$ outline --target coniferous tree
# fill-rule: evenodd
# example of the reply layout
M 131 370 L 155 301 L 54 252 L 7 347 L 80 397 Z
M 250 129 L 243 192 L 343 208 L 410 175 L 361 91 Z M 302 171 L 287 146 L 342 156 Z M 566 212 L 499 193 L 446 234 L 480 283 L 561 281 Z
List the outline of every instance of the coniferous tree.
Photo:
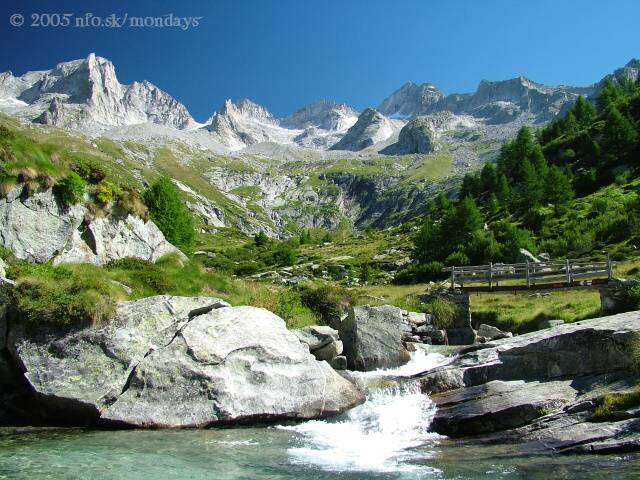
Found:
M 162 176 L 151 187 L 144 192 L 143 199 L 149 210 L 150 216 L 169 242 L 186 251 L 190 251 L 192 247 L 195 236 L 193 218 L 191 212 L 181 199 L 178 191 L 169 178 Z
M 532 163 L 527 158 L 521 164 L 519 185 L 518 192 L 518 206 L 520 210 L 525 211 L 540 205 L 543 197 L 543 187 L 541 179 Z
M 621 113 L 615 105 L 610 105 L 607 109 L 605 119 L 605 124 L 603 132 L 604 139 L 603 143 L 607 153 L 620 159 L 625 157 L 635 147 L 638 140 L 638 134 L 633 125 L 626 116 Z
M 503 173 L 498 176 L 496 191 L 496 195 L 499 201 L 506 204 L 509 200 L 510 194 L 510 189 L 507 177 Z
M 584 96 L 579 96 L 576 102 L 571 110 L 576 120 L 580 126 L 585 126 L 589 124 L 594 118 L 596 113 L 594 108 L 592 104 L 586 100 Z
M 557 210 L 568 202 L 573 198 L 574 194 L 571 182 L 568 176 L 556 165 L 552 165 L 549 169 L 546 179 L 545 186 L 545 198 L 547 202 L 552 203 Z

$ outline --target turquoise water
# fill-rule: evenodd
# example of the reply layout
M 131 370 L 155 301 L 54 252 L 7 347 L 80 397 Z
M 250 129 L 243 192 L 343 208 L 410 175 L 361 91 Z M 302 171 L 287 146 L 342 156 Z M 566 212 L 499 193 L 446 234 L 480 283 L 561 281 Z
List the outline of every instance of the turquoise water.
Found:
M 631 479 L 640 477 L 640 458 L 636 456 L 549 456 L 533 457 L 518 454 L 517 449 L 458 446 L 446 443 L 425 445 L 416 449 L 411 460 L 395 471 L 368 470 L 365 465 L 357 469 L 323 467 L 312 461 L 305 462 L 289 451 L 305 443 L 293 432 L 272 428 L 242 428 L 189 431 L 49 431 L 0 436 L 0 478 L 23 479 L 199 479 L 225 480 L 232 479 L 348 479 L 382 478 L 399 479 L 433 478 L 440 479 L 603 479 Z
M 459 443 L 427 431 L 436 408 L 427 397 L 419 392 L 418 385 L 411 382 L 390 385 L 379 381 L 387 375 L 406 374 L 447 361 L 439 354 L 418 354 L 412 363 L 398 370 L 361 375 L 359 381 L 370 387 L 367 402 L 338 417 L 328 420 L 246 428 L 224 428 L 200 430 L 155 430 L 97 431 L 72 429 L 24 430 L 0 430 L 0 478 L 23 479 L 210 479 L 214 480 L 241 479 L 363 479 L 367 478 L 404 479 L 603 479 L 640 479 L 640 456 L 533 456 L 515 446 L 481 446 Z

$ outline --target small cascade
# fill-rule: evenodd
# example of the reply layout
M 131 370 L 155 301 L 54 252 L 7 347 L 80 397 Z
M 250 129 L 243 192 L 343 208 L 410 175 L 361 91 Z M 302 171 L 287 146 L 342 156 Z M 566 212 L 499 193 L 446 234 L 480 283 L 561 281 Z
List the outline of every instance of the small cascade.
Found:
M 428 396 L 422 393 L 418 380 L 402 379 L 446 363 L 450 360 L 442 355 L 418 350 L 412 354 L 412 360 L 406 365 L 393 369 L 354 373 L 355 378 L 367 392 L 366 402 L 334 419 L 310 421 L 293 426 L 279 427 L 295 432 L 297 445 L 288 450 L 292 463 L 314 465 L 330 471 L 362 471 L 386 473 L 421 470 L 424 474 L 437 473 L 436 469 L 414 461 L 428 457 L 427 450 L 417 448 L 435 444 L 441 436 L 428 431 L 435 412 L 435 406 Z

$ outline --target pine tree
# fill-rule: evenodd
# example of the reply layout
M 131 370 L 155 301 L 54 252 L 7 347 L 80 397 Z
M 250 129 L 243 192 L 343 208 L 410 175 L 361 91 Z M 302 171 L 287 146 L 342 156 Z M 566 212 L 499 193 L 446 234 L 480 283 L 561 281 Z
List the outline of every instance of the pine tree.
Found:
M 191 212 L 181 199 L 178 191 L 169 178 L 162 176 L 151 187 L 144 192 L 143 199 L 149 210 L 150 216 L 169 242 L 188 252 L 192 248 L 195 236 L 193 220 Z
M 576 120 L 580 126 L 585 126 L 589 124 L 594 118 L 596 113 L 594 108 L 592 104 L 586 100 L 584 96 L 579 96 L 576 102 L 571 110 Z
M 569 134 L 576 133 L 579 129 L 579 124 L 575 116 L 572 111 L 569 111 L 565 118 L 563 122 L 565 132 Z
M 505 203 L 509 201 L 510 193 L 510 189 L 507 177 L 503 174 L 499 174 L 498 178 L 496 190 L 496 196 L 500 202 Z
M 612 104 L 607 109 L 605 119 L 605 125 L 603 131 L 604 140 L 603 143 L 607 154 L 613 155 L 619 159 L 623 158 L 634 149 L 638 140 L 638 134 L 629 119 L 625 116 Z
M 500 203 L 495 193 L 491 193 L 487 205 L 488 212 L 492 215 L 496 215 L 499 212 L 500 208 Z
M 541 203 L 543 195 L 543 186 L 541 180 L 532 163 L 527 158 L 521 163 L 520 174 L 520 179 L 518 193 L 519 193 L 518 204 L 519 208 L 524 211 L 539 206 Z
M 549 169 L 545 185 L 545 196 L 547 201 L 555 206 L 556 210 L 560 207 L 564 205 L 573 198 L 574 194 L 570 179 L 558 166 L 554 165 L 549 168 Z
M 493 192 L 497 189 L 498 177 L 497 172 L 495 166 L 491 163 L 486 163 L 481 171 L 480 176 L 480 180 L 481 188 L 483 192 Z

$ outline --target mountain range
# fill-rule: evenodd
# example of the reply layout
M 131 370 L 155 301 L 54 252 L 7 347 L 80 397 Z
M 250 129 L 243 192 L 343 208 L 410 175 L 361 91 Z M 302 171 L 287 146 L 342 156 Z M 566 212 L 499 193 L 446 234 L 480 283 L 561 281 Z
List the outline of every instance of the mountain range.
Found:
M 419 84 L 408 82 L 386 98 L 375 108 L 368 108 L 360 112 L 346 104 L 323 100 L 304 106 L 285 118 L 276 118 L 266 108 L 247 99 L 236 101 L 227 100 L 204 124 L 197 123 L 184 105 L 148 81 L 119 84 L 113 63 L 92 53 L 85 59 L 61 63 L 50 70 L 28 72 L 18 77 L 9 72 L 0 73 L 0 111 L 34 122 L 53 125 L 93 135 L 108 136 L 119 127 L 142 125 L 167 127 L 161 134 L 171 136 L 173 132 L 187 132 L 180 137 L 197 141 L 206 138 L 211 149 L 218 152 L 241 152 L 249 147 L 262 144 L 283 145 L 306 150 L 338 150 L 388 154 L 433 153 L 440 137 L 454 132 L 459 136 L 471 131 L 490 140 L 504 138 L 524 124 L 537 125 L 547 122 L 564 112 L 580 95 L 593 98 L 608 76 L 589 86 L 546 86 L 522 77 L 500 81 L 481 81 L 475 93 L 446 95 L 431 83 Z M 640 70 L 640 61 L 633 59 L 625 66 L 615 71 L 611 76 L 637 78 Z M 414 119 L 422 117 L 420 129 L 415 129 Z M 403 136 L 404 142 L 399 142 L 401 131 L 406 126 L 409 130 Z M 415 136 L 428 137 L 423 141 Z M 416 141 L 407 141 L 410 135 Z

